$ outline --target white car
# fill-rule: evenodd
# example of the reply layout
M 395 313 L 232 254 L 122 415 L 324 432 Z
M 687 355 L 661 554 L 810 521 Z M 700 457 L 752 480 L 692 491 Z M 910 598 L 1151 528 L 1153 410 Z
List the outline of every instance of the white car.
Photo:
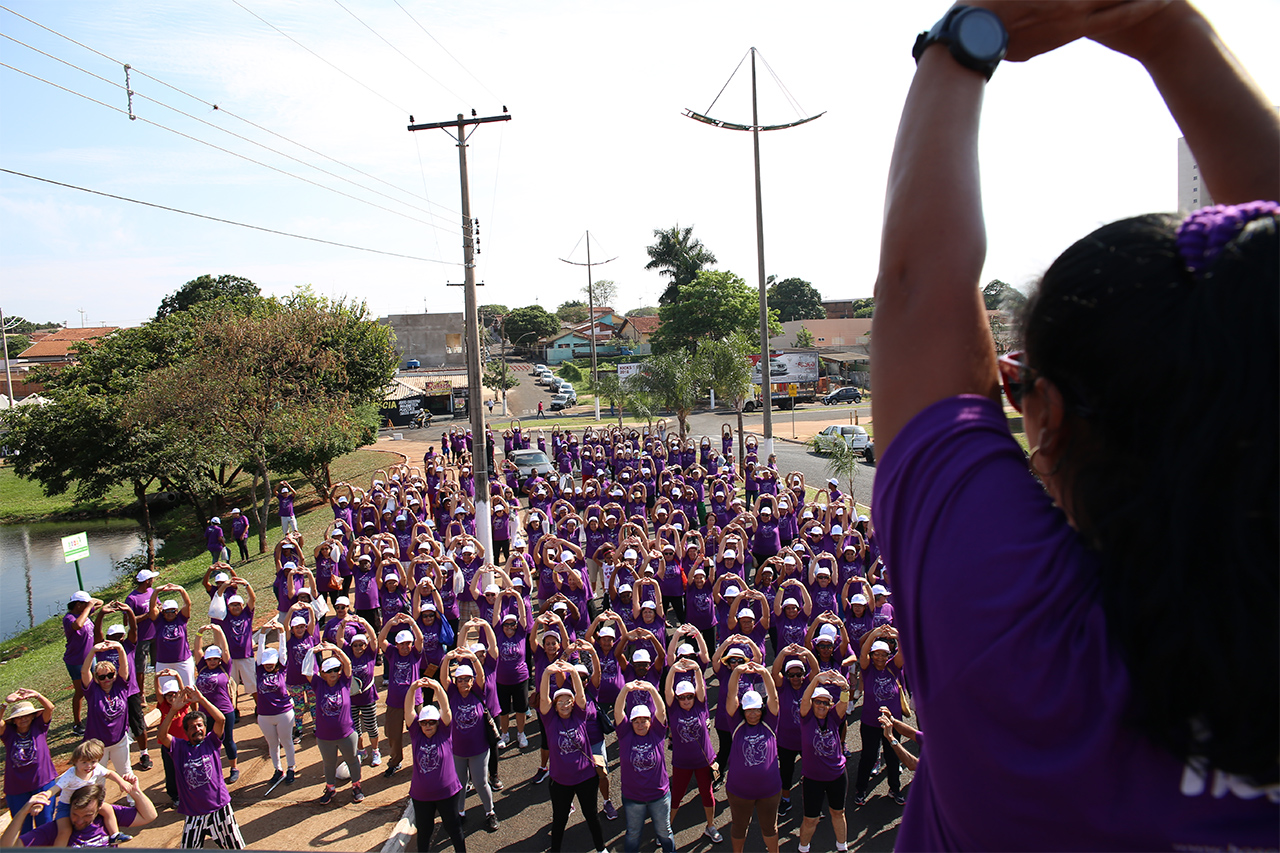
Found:
M 850 449 L 861 456 L 868 462 L 875 463 L 874 445 L 871 437 L 862 426 L 845 424 L 832 424 L 820 431 L 815 437 L 815 442 L 820 449 L 830 453 L 830 447 L 837 441 L 844 441 Z
M 552 462 L 544 452 L 534 449 L 515 451 L 507 458 L 517 466 L 519 479 L 523 482 L 534 472 L 549 476 L 552 471 Z

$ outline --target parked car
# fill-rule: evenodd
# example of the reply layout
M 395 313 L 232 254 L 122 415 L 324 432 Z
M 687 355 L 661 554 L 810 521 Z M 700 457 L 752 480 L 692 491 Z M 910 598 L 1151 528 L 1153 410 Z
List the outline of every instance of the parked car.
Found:
M 566 393 L 557 393 L 551 399 L 549 408 L 553 411 L 561 410 L 576 403 L 576 395 L 572 396 Z
M 820 399 L 824 405 L 829 405 L 846 402 L 862 403 L 862 395 L 859 388 L 852 386 L 834 389 Z
M 552 471 L 552 464 L 550 459 L 544 452 L 534 449 L 514 451 L 508 458 L 516 465 L 521 482 L 526 479 L 535 471 L 544 475 L 549 475 Z
M 819 432 L 816 437 L 818 446 L 821 451 L 830 452 L 830 448 L 838 441 L 843 441 L 856 453 L 860 455 L 868 462 L 875 463 L 874 445 L 871 437 L 862 426 L 845 424 L 834 424 L 828 426 Z
M 556 377 L 549 371 L 537 375 L 535 380 L 537 384 L 542 385 L 549 386 L 554 382 L 558 381 L 558 377 Z
M 417 359 L 412 359 L 407 361 L 406 365 L 406 369 L 415 370 L 420 368 L 420 361 Z
M 568 380 L 558 377 L 554 377 L 549 381 L 549 386 L 553 393 L 559 393 L 566 389 L 572 387 Z
M 550 370 L 544 365 L 538 364 L 533 366 L 532 373 L 535 378 L 550 374 Z

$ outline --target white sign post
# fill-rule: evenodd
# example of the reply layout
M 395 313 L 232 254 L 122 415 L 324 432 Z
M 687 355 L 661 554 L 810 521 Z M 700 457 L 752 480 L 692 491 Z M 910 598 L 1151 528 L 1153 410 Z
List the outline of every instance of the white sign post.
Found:
M 79 590 L 84 588 L 78 560 L 86 558 L 90 555 L 90 551 L 86 532 L 81 532 L 70 536 L 63 537 L 61 541 L 64 552 L 65 562 L 70 563 L 75 562 L 78 585 Z

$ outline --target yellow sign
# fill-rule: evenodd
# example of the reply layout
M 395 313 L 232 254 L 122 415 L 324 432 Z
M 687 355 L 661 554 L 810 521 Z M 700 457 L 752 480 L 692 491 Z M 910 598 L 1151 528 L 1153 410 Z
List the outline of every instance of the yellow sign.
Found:
M 796 397 L 798 392 L 798 387 L 796 383 L 787 383 L 787 395 L 791 397 Z

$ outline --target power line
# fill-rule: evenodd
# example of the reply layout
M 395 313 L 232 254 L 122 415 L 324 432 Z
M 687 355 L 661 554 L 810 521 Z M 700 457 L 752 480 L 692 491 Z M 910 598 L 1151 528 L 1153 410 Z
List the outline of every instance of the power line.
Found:
M 402 187 L 309 147 L 302 143 L 260 125 L 229 110 L 222 106 L 215 104 L 134 67 L 131 68 L 135 73 L 213 109 L 334 163 L 413 197 L 422 199 L 433 206 L 456 216 L 460 216 L 459 212 L 444 205 L 437 204 Z M 1 5 L 0 8 L 48 32 L 82 48 L 116 65 L 124 65 L 121 61 L 48 26 Z
M 384 37 L 338 0 L 333 0 L 336 4 L 354 18 L 373 34 L 390 47 L 427 77 L 461 102 L 465 100 L 428 72 L 419 64 Z
M 309 163 L 301 159 L 229 130 L 171 105 L 137 92 L 132 91 L 118 83 L 25 43 L 1 32 L 0 37 L 7 39 L 55 61 L 72 68 L 109 85 L 126 90 L 131 95 L 154 103 L 199 123 L 302 165 L 316 170 L 398 204 L 405 204 L 409 207 L 429 216 L 446 217 L 408 203 L 366 186 L 346 177 Z M 322 187 L 335 192 L 341 192 L 328 187 Z M 350 198 L 357 198 L 343 193 L 339 193 Z M 355 199 L 367 203 L 371 203 L 360 199 Z M 131 118 L 137 118 L 130 113 Z
M 222 152 L 314 186 L 432 228 L 444 228 L 427 221 L 324 185 L 242 154 L 227 149 L 210 142 L 140 116 L 135 116 L 136 120 L 167 131 L 181 137 L 207 146 Z M 0 66 L 11 70 L 124 115 L 129 115 L 126 111 L 79 92 L 57 84 L 31 73 L 7 64 L 0 62 Z
M 0 172 L 87 193 L 202 219 L 288 237 L 387 256 L 452 266 L 462 266 L 456 262 L 451 262 L 374 249 L 291 233 L 203 214 L 69 184 L 0 167 Z
M 444 53 L 448 56 L 492 97 L 496 100 L 502 100 L 481 81 L 437 39 L 400 3 L 400 0 L 393 0 L 396 4 L 431 40 L 437 44 Z
M 394 107 L 402 115 L 407 115 L 409 111 L 400 106 L 391 100 L 312 50 L 288 34 L 243 5 L 239 0 L 230 1 L 257 19 L 318 59 Z

